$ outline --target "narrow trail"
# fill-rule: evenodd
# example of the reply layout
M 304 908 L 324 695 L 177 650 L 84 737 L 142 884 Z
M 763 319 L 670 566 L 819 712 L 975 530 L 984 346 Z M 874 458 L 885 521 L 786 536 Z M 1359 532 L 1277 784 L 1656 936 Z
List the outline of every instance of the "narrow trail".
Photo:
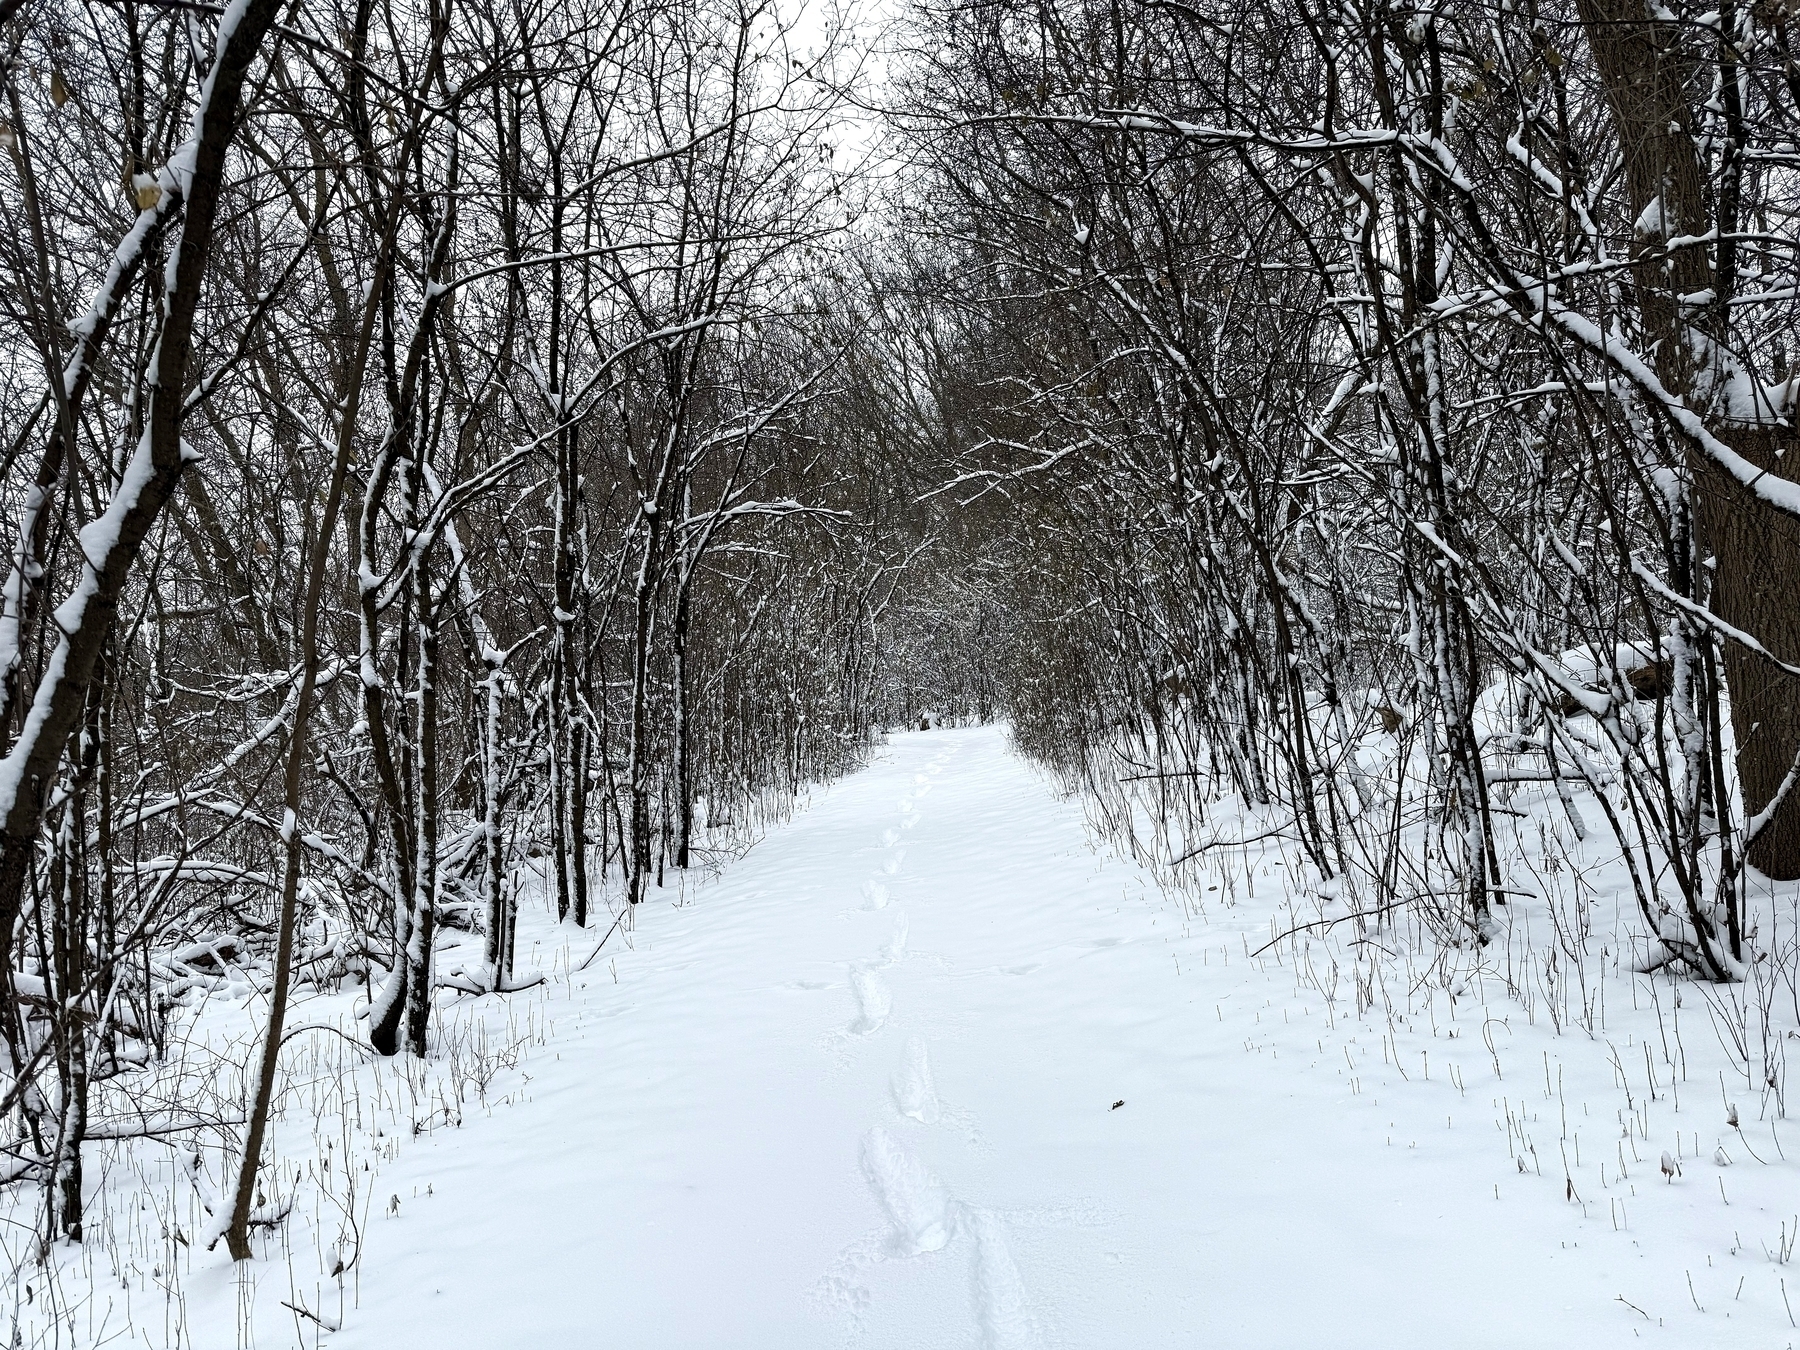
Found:
M 1641 1343 L 1615 1305 L 1605 1261 L 1570 1249 L 1553 1207 L 1498 1223 L 1488 1179 L 1396 1113 L 1257 1029 L 1265 1017 L 1293 1031 L 1292 983 L 1234 957 L 1257 918 L 1222 909 L 1204 923 L 1089 846 L 1077 805 L 1061 801 L 1009 752 L 1000 729 L 901 735 L 870 769 L 833 788 L 681 907 L 649 902 L 614 966 L 603 959 L 570 981 L 548 1046 L 524 1061 L 531 1100 L 409 1145 L 381 1184 L 409 1194 L 396 1215 L 372 1220 L 359 1311 L 331 1344 L 608 1347 L 867 1348 L 1517 1346 L 1522 1325 L 1601 1345 Z

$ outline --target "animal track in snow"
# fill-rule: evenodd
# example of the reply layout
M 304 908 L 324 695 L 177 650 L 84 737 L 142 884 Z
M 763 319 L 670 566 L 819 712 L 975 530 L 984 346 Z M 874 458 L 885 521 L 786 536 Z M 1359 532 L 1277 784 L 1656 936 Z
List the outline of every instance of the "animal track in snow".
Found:
M 888 887 L 879 881 L 871 880 L 864 883 L 863 894 L 869 903 L 868 908 L 874 910 L 882 909 L 887 905 L 889 898 Z
M 907 1256 L 937 1251 L 948 1245 L 955 1231 L 955 1206 L 946 1188 L 920 1161 L 878 1126 L 864 1136 L 861 1161 L 864 1174 L 893 1224 L 888 1246 L 892 1255 Z
M 875 974 L 860 967 L 851 967 L 850 982 L 859 1008 L 859 1016 L 849 1027 L 850 1033 L 861 1036 L 871 1035 L 884 1025 L 891 1010 L 891 993 L 886 984 Z
M 891 847 L 899 843 L 901 836 L 898 830 L 890 828 L 883 832 L 881 842 L 884 847 Z
M 835 1268 L 822 1277 L 812 1292 L 813 1302 L 826 1309 L 839 1311 L 847 1315 L 853 1327 L 860 1331 L 864 1324 L 871 1302 L 870 1290 L 856 1282 L 855 1276 L 874 1262 L 864 1253 L 853 1248 L 841 1257 Z
M 906 852 L 905 848 L 895 848 L 887 861 L 883 864 L 883 871 L 890 876 L 897 874 L 900 870 Z
M 931 1073 L 926 1044 L 922 1037 L 913 1036 L 906 1043 L 904 1064 L 893 1079 L 894 1103 L 901 1114 L 928 1125 L 938 1123 L 940 1108 Z

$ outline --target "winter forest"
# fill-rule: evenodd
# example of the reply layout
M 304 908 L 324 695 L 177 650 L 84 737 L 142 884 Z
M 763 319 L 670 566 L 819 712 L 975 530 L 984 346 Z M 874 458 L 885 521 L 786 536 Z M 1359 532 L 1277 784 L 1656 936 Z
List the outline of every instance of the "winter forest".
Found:
M 928 0 L 855 11 L 733 0 L 0 0 L 0 1341 L 17 1348 L 96 1346 L 1177 1346 L 1787 1345 L 1800 1340 L 1800 1143 L 1784 1095 L 1800 1052 L 1800 461 L 1800 13 L 1786 0 Z

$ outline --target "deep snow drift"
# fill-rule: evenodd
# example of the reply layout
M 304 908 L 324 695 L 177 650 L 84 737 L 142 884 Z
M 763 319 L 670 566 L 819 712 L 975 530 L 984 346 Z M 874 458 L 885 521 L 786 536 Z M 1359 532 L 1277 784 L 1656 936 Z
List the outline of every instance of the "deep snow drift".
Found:
M 348 1271 L 318 1156 L 294 1161 L 327 1109 L 292 1102 L 278 1145 L 297 1200 L 287 1228 L 241 1276 L 223 1255 L 181 1244 L 177 1317 L 127 1242 L 64 1260 L 59 1297 L 81 1314 L 52 1340 L 35 1290 L 20 1344 L 86 1344 L 122 1330 L 128 1290 L 136 1326 L 116 1344 L 410 1346 L 1022 1348 L 1617 1345 L 1784 1346 L 1798 1340 L 1785 1300 L 1800 1211 L 1800 1142 L 1749 1087 L 1697 986 L 1614 971 L 1603 1032 L 1553 1025 L 1476 973 L 1405 987 L 1406 959 L 1321 974 L 1342 949 L 1281 944 L 1252 959 L 1294 889 L 1278 852 L 1220 860 L 1222 889 L 1197 909 L 1089 844 L 1079 803 L 1063 801 L 1009 751 L 1002 728 L 898 735 L 871 768 L 833 787 L 710 884 L 658 893 L 583 971 L 600 931 L 572 934 L 522 914 L 521 940 L 551 977 L 535 991 L 448 1008 L 440 1037 L 468 1063 L 473 1045 L 500 1046 L 445 1087 L 386 1088 L 328 1136 L 363 1179 Z M 360 1065 L 344 1071 L 404 1083 L 405 1065 Z M 330 1020 L 308 1003 L 294 1021 Z

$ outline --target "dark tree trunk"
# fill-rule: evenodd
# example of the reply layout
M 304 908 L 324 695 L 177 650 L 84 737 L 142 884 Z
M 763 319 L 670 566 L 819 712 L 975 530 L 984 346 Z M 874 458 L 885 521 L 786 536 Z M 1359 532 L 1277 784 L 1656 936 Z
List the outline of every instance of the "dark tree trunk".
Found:
M 1631 209 L 1638 218 L 1661 199 L 1661 227 L 1640 232 L 1634 277 L 1638 307 L 1647 337 L 1656 343 L 1656 374 L 1669 391 L 1692 397 L 1698 373 L 1676 298 L 1712 290 L 1711 325 L 1721 331 L 1733 280 L 1732 250 L 1720 249 L 1715 264 L 1699 246 L 1667 251 L 1664 241 L 1675 236 L 1703 236 L 1708 232 L 1703 166 L 1694 136 L 1690 91 L 1691 62 L 1683 53 L 1676 23 L 1651 19 L 1644 0 L 1579 0 L 1579 11 L 1619 137 Z M 1745 491 L 1693 448 L 1695 515 L 1702 546 L 1715 557 L 1710 608 L 1725 622 L 1756 637 L 1778 660 L 1800 665 L 1800 524 Z M 1752 818 L 1768 806 L 1800 754 L 1800 682 L 1737 642 L 1726 642 L 1723 655 L 1745 808 Z M 1749 862 L 1774 879 L 1800 879 L 1800 792 L 1790 793 L 1747 852 Z M 1790 478 L 1797 463 L 1791 431 L 1740 426 L 1715 429 L 1721 440 L 1774 476 Z M 1729 192 L 1720 194 L 1721 209 L 1734 209 Z

